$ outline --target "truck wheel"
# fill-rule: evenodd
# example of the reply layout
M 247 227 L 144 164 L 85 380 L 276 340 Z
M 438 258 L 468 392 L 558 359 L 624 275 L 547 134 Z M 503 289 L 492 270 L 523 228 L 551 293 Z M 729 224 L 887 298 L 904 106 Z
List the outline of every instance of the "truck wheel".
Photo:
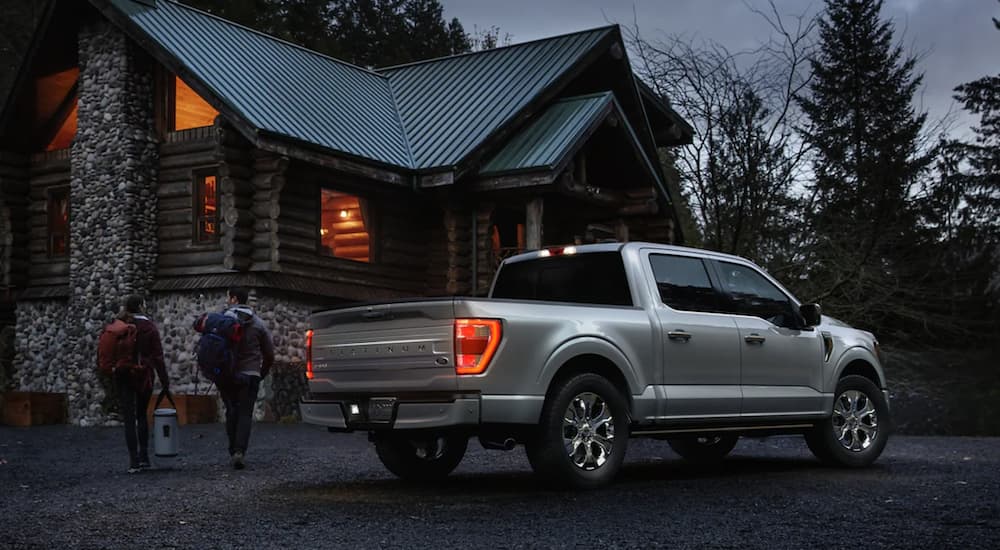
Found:
M 468 438 L 464 436 L 437 434 L 415 437 L 393 434 L 376 434 L 375 439 L 375 446 L 378 457 L 390 472 L 403 479 L 411 481 L 429 481 L 444 478 L 454 470 L 461 461 L 466 451 Z
M 827 464 L 846 467 L 864 467 L 874 462 L 882 452 L 888 439 L 890 423 L 888 406 L 883 394 L 870 379 L 852 374 L 843 378 L 838 382 L 832 414 L 830 418 L 816 425 L 806 436 L 807 445 L 816 457 Z
M 526 445 L 529 461 L 536 473 L 545 479 L 563 485 L 578 488 L 594 488 L 610 482 L 616 474 L 624 458 L 627 446 L 629 424 L 627 401 L 610 382 L 599 375 L 587 373 L 574 376 L 563 382 L 547 400 L 537 432 Z
M 735 446 L 738 440 L 738 435 L 723 435 L 682 438 L 668 438 L 668 444 L 676 453 L 689 462 L 705 465 L 714 465 L 722 462 Z

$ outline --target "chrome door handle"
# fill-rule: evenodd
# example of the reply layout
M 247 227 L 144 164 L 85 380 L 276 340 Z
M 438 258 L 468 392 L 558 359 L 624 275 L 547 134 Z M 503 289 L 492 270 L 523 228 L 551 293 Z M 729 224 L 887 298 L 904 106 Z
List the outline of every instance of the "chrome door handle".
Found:
M 765 342 L 766 338 L 755 333 L 745 336 L 744 340 L 749 344 L 762 344 Z
M 691 334 L 681 330 L 676 331 L 671 331 L 667 333 L 668 338 L 672 340 L 685 341 L 690 340 L 692 336 Z

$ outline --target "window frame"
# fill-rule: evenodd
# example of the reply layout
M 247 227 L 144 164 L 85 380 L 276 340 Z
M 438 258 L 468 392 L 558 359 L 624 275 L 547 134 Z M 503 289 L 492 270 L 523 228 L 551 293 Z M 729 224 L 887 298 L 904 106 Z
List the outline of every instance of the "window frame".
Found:
M 732 314 L 726 311 L 723 302 L 727 297 L 721 292 L 721 285 L 714 267 L 708 258 L 691 255 L 675 254 L 665 251 L 658 251 L 652 250 L 645 257 L 652 278 L 654 298 L 659 304 L 672 310 L 688 313 Z M 714 296 L 715 301 L 713 309 L 682 309 L 669 304 L 664 301 L 660 292 L 653 261 L 654 256 L 662 256 L 694 260 L 700 262 Z
M 72 212 L 70 186 L 66 185 L 60 185 L 47 188 L 46 193 L 46 251 L 48 259 L 58 259 L 69 258 L 70 254 L 71 220 Z M 53 213 L 52 209 L 54 201 L 54 196 L 60 193 L 65 193 L 66 207 L 67 211 L 66 216 L 65 229 L 62 235 L 65 240 L 65 251 L 61 253 L 55 253 L 53 244 L 56 234 L 53 230 Z
M 380 255 L 379 244 L 380 240 L 377 236 L 379 211 L 369 196 L 358 193 L 352 190 L 348 190 L 331 185 L 318 184 L 316 192 L 316 212 L 315 216 L 316 224 L 315 236 L 316 242 L 316 255 L 338 261 L 344 261 L 362 265 L 372 265 L 378 263 Z M 359 203 L 359 209 L 368 213 L 368 219 L 363 219 L 365 231 L 368 235 L 368 261 L 366 262 L 341 256 L 337 256 L 330 252 L 328 247 L 323 245 L 323 236 L 321 232 L 323 228 L 323 191 L 339 193 L 356 198 Z
M 218 174 L 217 167 L 196 169 L 192 171 L 192 232 L 191 241 L 193 246 L 211 246 L 218 245 L 221 240 L 222 217 L 221 188 L 221 179 Z M 215 188 L 215 199 L 216 211 L 215 218 L 216 230 L 212 239 L 201 239 L 201 221 L 208 216 L 202 216 L 201 203 L 204 195 L 202 191 L 204 182 L 207 177 L 214 177 L 216 181 Z
M 731 315 L 749 317 L 763 320 L 779 327 L 795 330 L 804 330 L 808 329 L 799 311 L 800 302 L 778 283 L 755 266 L 742 262 L 714 258 L 709 260 L 715 276 L 715 282 L 718 286 L 718 291 L 723 299 L 720 306 L 724 313 Z M 785 299 L 790 306 L 790 313 L 795 322 L 793 326 L 775 324 L 769 319 L 750 313 L 739 311 L 732 305 L 736 299 L 724 284 L 723 263 L 734 265 L 751 271 L 756 274 L 778 291 Z

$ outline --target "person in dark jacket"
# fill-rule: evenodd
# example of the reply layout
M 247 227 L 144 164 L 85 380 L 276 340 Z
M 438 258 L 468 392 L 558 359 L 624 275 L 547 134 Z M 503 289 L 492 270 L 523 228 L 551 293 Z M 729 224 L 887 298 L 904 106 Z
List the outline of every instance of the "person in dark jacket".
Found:
M 116 318 L 136 326 L 136 368 L 119 368 L 115 370 L 114 377 L 125 428 L 126 442 L 130 456 L 129 473 L 134 473 L 150 466 L 148 447 L 150 437 L 147 419 L 147 408 L 152 394 L 154 370 L 159 379 L 163 390 L 169 390 L 169 382 L 164 360 L 160 335 L 156 326 L 144 313 L 145 307 L 144 299 L 136 294 L 125 297 L 124 306 Z
M 242 287 L 235 287 L 228 290 L 228 308 L 224 315 L 235 317 L 241 323 L 242 335 L 236 349 L 236 375 L 234 383 L 218 386 L 226 409 L 226 428 L 229 446 L 230 461 L 233 468 L 243 470 L 250 436 L 254 408 L 261 380 L 266 377 L 274 361 L 274 350 L 271 335 L 263 322 L 248 304 L 249 291 Z

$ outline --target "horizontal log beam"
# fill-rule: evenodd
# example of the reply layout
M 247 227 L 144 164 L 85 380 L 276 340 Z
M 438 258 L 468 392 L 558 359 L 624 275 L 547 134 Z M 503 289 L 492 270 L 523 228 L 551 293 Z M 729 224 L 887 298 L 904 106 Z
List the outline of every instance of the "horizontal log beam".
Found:
M 221 265 L 225 255 L 222 250 L 211 250 L 213 251 L 195 252 L 191 252 L 180 254 L 160 254 L 158 260 L 158 265 L 164 268 L 202 266 L 213 265 Z

